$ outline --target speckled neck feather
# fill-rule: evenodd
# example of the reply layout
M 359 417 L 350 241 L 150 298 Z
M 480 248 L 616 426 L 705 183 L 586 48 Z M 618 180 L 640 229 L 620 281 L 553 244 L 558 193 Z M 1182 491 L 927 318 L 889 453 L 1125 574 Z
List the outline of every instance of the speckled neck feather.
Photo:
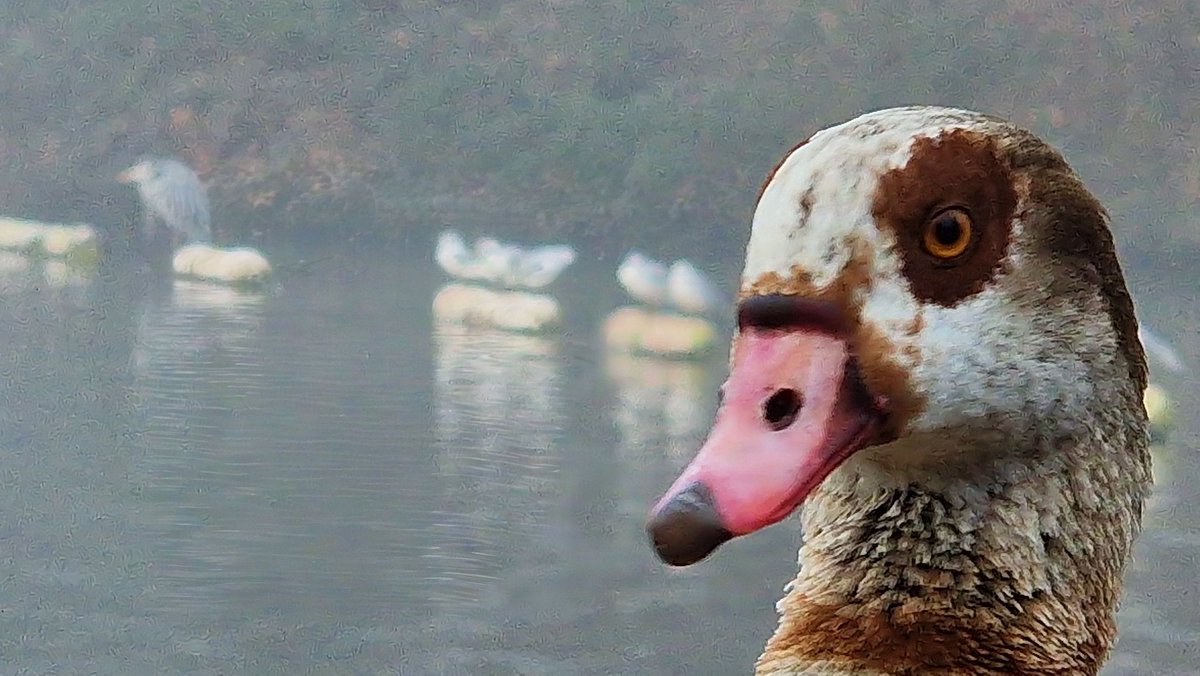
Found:
M 995 480 L 982 483 L 968 475 L 934 490 L 879 481 L 869 459 L 843 468 L 809 499 L 804 516 L 805 543 L 800 552 L 801 571 L 778 606 L 782 621 L 757 666 L 758 674 L 1096 674 L 1115 636 L 1114 611 L 1129 543 L 1136 532 L 1149 468 L 1143 456 L 1097 452 L 1106 443 L 1138 445 L 1137 431 L 1110 424 L 1097 430 L 1092 439 L 1044 441 L 1046 448 L 1026 465 L 994 466 Z

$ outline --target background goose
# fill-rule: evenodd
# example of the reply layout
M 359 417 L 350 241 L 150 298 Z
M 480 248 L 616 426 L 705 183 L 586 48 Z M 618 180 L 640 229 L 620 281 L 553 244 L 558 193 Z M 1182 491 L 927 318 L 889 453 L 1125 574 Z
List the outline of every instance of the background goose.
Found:
M 574 262 L 577 256 L 573 248 L 566 245 L 547 245 L 526 250 L 516 245 L 502 242 L 490 237 L 479 238 L 473 249 L 469 248 L 460 234 L 452 230 L 446 230 L 440 234 L 435 249 L 435 260 L 446 273 L 455 278 L 470 281 L 481 281 L 503 287 L 521 289 L 540 289 L 548 285 L 560 276 L 562 272 Z
M 474 249 L 475 257 L 482 269 L 485 281 L 502 285 L 514 269 L 522 253 L 519 247 L 511 244 L 501 242 L 491 237 L 480 237 L 476 242 Z
M 435 260 L 441 269 L 452 277 L 459 279 L 470 280 L 482 279 L 483 272 L 475 257 L 460 234 L 452 230 L 445 230 L 439 235 L 435 248 Z
M 687 313 L 701 315 L 715 314 L 728 307 L 730 302 L 711 280 L 700 272 L 690 261 L 681 259 L 674 262 L 670 268 L 667 280 L 668 295 L 672 304 Z
M 800 571 L 779 603 L 780 623 L 757 664 L 759 674 L 1095 674 L 1113 643 L 1121 578 L 1150 484 L 1144 392 L 1147 373 L 1138 327 L 1103 209 L 1057 152 L 1026 131 L 989 116 L 947 108 L 915 107 L 878 111 L 820 132 L 790 152 L 769 178 L 756 206 L 742 279 L 730 373 L 709 439 L 652 512 L 647 528 L 659 555 L 674 566 L 695 563 L 726 541 L 779 521 L 804 503 Z
M 710 315 L 718 313 L 729 307 L 730 301 L 711 280 L 686 259 L 677 260 L 669 266 L 632 249 L 623 259 L 617 269 L 617 278 L 621 286 L 634 300 L 654 308 L 672 308 L 687 314 Z
M 576 251 L 567 245 L 547 245 L 526 251 L 520 251 L 511 270 L 505 280 L 507 285 L 519 288 L 534 289 L 544 288 L 560 276 L 562 272 L 576 260 Z
M 619 283 L 629 296 L 639 302 L 655 308 L 667 304 L 667 285 L 668 269 L 666 265 L 635 250 L 630 250 L 618 266 L 616 274 Z

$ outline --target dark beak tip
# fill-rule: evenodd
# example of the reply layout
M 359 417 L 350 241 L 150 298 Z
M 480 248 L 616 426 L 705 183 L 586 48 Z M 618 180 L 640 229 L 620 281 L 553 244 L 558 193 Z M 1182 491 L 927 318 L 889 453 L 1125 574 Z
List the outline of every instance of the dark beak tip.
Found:
M 682 567 L 694 564 L 706 558 L 722 544 L 732 538 L 733 534 L 723 525 L 714 505 L 711 492 L 703 484 L 697 483 L 680 492 L 649 518 L 646 529 L 656 553 L 663 562 L 671 566 Z
M 710 548 L 704 547 L 686 547 L 682 548 L 669 546 L 654 542 L 655 553 L 664 564 L 674 568 L 681 568 L 690 566 L 703 560 L 716 550 L 716 544 Z

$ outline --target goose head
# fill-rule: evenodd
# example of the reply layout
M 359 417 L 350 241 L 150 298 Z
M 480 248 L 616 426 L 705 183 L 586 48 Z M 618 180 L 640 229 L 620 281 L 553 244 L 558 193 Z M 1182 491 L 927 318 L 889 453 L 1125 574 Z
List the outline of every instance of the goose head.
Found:
M 990 116 L 947 108 L 913 107 L 878 111 L 818 133 L 789 152 L 765 182 L 755 211 L 740 289 L 730 371 L 710 435 L 695 458 L 652 510 L 647 528 L 658 555 L 669 564 L 686 566 L 702 559 L 726 541 L 776 523 L 806 502 L 804 566 L 826 575 L 913 549 L 888 575 L 909 575 L 918 560 L 956 551 L 974 566 L 1058 567 L 1067 576 L 1075 562 L 1053 560 L 1052 544 L 1077 531 L 1103 530 L 1105 541 L 1080 546 L 1107 577 L 1119 576 L 1148 486 L 1145 413 L 1140 403 L 1147 373 L 1136 321 L 1103 210 L 1059 154 L 1028 132 Z M 812 582 L 806 596 L 853 604 L 873 574 L 860 571 L 845 581 Z M 944 523 L 918 513 L 902 524 L 898 514 L 915 494 L 949 506 Z M 1115 581 L 1093 600 L 1100 625 L 1111 620 Z M 1032 572 L 1014 595 L 1048 584 L 1045 570 Z
M 149 183 L 162 175 L 162 166 L 160 162 L 151 158 L 141 158 L 133 165 L 117 174 L 116 179 L 119 183 L 140 185 Z

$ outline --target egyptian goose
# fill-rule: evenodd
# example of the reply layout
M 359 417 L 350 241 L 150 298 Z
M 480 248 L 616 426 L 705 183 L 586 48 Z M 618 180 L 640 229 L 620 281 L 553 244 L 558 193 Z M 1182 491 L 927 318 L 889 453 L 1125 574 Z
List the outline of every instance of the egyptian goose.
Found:
M 709 439 L 651 513 L 647 528 L 659 556 L 672 566 L 696 563 L 729 539 L 775 524 L 804 503 L 800 571 L 777 606 L 781 619 L 757 664 L 758 674 L 1096 674 L 1111 648 L 1123 571 L 1150 486 L 1146 415 L 1141 401 L 1147 375 L 1134 309 L 1117 260 L 1105 212 L 1058 152 L 1028 132 L 978 112 L 913 106 L 874 112 L 816 134 L 790 152 L 767 180 L 755 210 L 739 298 L 729 376 Z

